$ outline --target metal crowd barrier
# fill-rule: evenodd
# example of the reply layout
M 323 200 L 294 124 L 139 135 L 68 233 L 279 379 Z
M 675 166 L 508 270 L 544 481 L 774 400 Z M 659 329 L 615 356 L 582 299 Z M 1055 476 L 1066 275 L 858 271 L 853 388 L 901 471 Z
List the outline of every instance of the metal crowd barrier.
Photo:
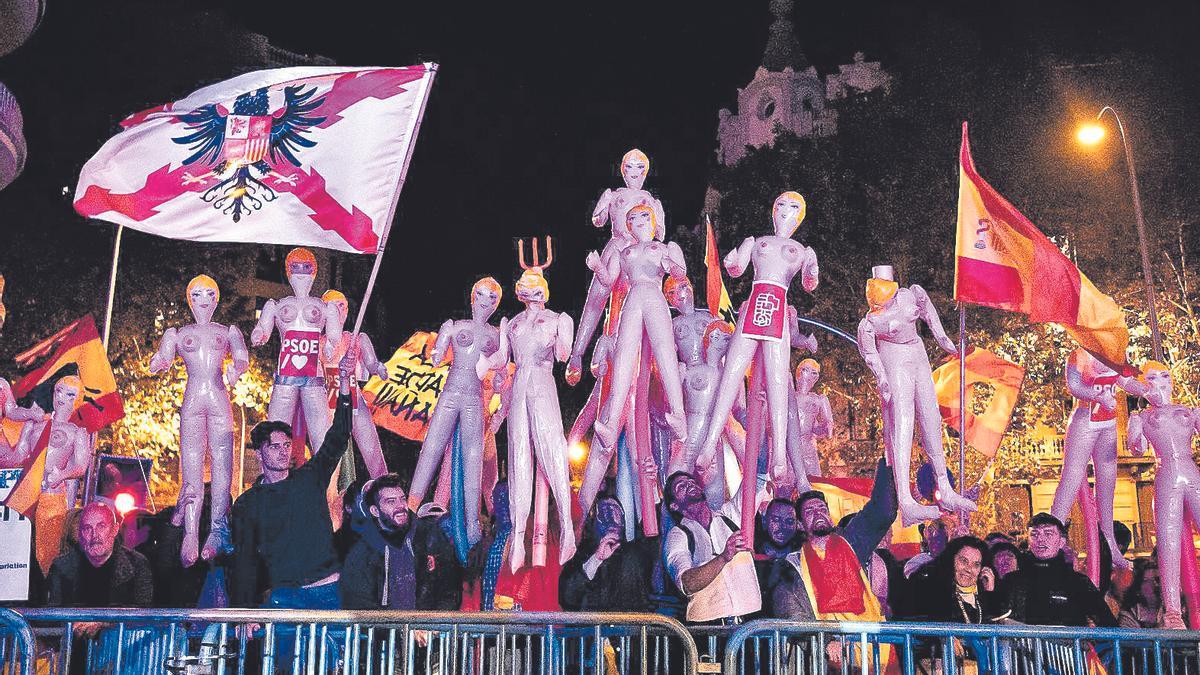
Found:
M 33 633 L 28 623 L 17 612 L 0 607 L 0 675 L 34 675 L 35 643 Z
M 699 665 L 696 645 L 685 628 L 675 620 L 656 614 L 620 613 L 574 613 L 331 611 L 270 609 L 184 610 L 114 609 L 53 609 L 22 609 L 41 645 L 38 675 L 166 673 L 227 675 L 247 673 L 484 675 L 595 673 L 605 675 L 694 675 Z M 90 623 L 105 624 L 96 632 Z
M 724 671 L 727 675 L 783 675 L 787 673 L 874 673 L 897 672 L 907 675 L 934 673 L 972 673 L 1004 675 L 1113 675 L 1170 674 L 1200 675 L 1200 632 L 1153 630 L 1048 627 L 1013 624 L 983 625 L 918 623 L 807 622 L 760 620 L 741 625 L 725 644 Z

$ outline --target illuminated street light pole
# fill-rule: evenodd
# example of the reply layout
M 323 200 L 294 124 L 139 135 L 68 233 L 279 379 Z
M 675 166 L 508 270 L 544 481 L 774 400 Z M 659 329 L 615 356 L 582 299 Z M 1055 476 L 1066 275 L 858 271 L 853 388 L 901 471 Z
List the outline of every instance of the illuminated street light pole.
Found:
M 1105 137 L 1104 127 L 1098 123 L 1106 112 L 1111 113 L 1117 124 L 1124 150 L 1128 170 L 1145 282 L 1151 332 L 1153 357 L 1156 361 L 1163 362 L 1163 354 L 1156 307 L 1156 297 L 1145 230 L 1143 213 L 1137 179 L 1134 159 L 1121 118 L 1111 106 L 1104 106 L 1097 116 L 1097 122 L 1085 125 L 1078 130 L 1077 137 L 1080 142 L 1086 145 L 1095 145 Z

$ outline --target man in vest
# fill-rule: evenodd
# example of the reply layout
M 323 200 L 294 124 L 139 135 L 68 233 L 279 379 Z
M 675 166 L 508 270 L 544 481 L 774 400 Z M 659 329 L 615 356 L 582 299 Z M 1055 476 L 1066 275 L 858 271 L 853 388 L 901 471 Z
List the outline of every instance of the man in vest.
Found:
M 710 585 L 738 552 L 751 550 L 744 538 L 737 530 L 740 517 L 734 504 L 728 501 L 719 512 L 713 512 L 707 504 L 703 489 L 694 475 L 680 471 L 669 476 L 664 487 L 664 499 L 668 510 L 678 524 L 667 533 L 664 548 L 667 572 L 684 595 L 690 597 Z

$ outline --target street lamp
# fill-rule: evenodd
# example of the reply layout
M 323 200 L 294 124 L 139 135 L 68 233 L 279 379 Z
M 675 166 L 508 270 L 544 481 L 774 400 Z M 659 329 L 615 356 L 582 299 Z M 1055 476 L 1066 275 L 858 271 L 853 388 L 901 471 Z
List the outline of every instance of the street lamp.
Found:
M 1128 170 L 1139 241 L 1149 314 L 1152 342 L 1153 358 L 1159 362 L 1163 362 L 1163 355 L 1155 301 L 1155 291 L 1145 231 L 1143 211 L 1140 199 L 1134 159 L 1123 123 L 1116 110 L 1106 105 L 1098 114 L 1095 121 L 1082 125 L 1077 132 L 1076 137 L 1083 145 L 1095 145 L 1101 142 L 1106 135 L 1104 127 L 1099 123 L 1107 111 L 1115 119 L 1122 141 Z

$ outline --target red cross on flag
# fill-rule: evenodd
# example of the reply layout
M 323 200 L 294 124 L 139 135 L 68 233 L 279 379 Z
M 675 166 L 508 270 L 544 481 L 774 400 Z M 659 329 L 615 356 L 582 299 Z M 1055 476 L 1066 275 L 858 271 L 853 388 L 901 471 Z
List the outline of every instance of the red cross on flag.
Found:
M 253 72 L 200 89 L 182 99 L 135 114 L 122 122 L 123 130 L 111 139 L 84 165 L 75 195 L 75 208 L 80 214 L 165 237 L 198 241 L 263 243 L 314 246 L 356 253 L 376 253 L 386 234 L 413 147 L 436 64 L 394 68 L 298 67 Z

